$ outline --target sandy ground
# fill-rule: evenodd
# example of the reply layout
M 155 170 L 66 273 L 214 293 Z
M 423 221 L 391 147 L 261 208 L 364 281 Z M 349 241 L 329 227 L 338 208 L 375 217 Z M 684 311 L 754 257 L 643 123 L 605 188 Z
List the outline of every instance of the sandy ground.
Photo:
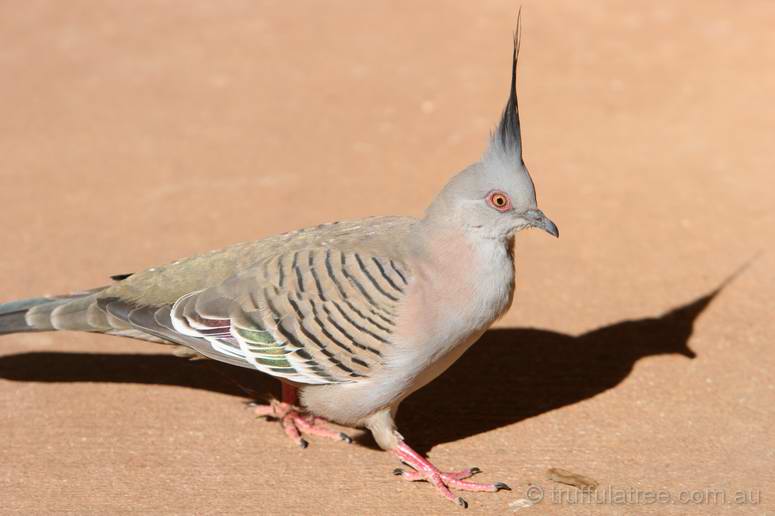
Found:
M 519 236 L 517 301 L 509 314 L 444 376 L 405 402 L 398 421 L 407 438 L 442 467 L 480 466 L 482 479 L 510 482 L 513 492 L 467 495 L 471 514 L 775 514 L 775 318 L 775 181 L 775 5 L 770 2 L 526 2 L 519 86 L 526 159 L 537 185 L 540 205 L 562 228 L 559 241 L 537 232 Z M 511 2 L 106 2 L 73 0 L 0 3 L 0 301 L 102 285 L 109 274 L 129 272 L 216 247 L 317 223 L 376 214 L 419 214 L 449 176 L 478 157 L 505 101 L 515 4 Z M 253 419 L 241 402 L 277 388 L 275 383 L 244 370 L 177 359 L 160 346 L 104 336 L 60 333 L 0 337 L 0 513 L 291 514 L 462 514 L 425 485 L 404 483 L 391 475 L 395 460 L 370 446 L 316 441 L 304 452 L 290 444 L 276 425 Z M 600 482 L 594 503 L 545 477 L 548 467 L 567 469 Z M 526 499 L 542 490 L 545 500 L 528 508 Z M 724 280 L 749 261 L 749 267 L 719 290 Z

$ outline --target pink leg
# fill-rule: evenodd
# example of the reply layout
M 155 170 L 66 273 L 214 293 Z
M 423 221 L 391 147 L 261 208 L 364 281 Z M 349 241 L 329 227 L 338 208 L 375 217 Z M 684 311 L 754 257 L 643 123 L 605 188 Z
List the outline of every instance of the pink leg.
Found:
M 421 455 L 408 446 L 405 442 L 401 441 L 392 451 L 401 461 L 412 467 L 416 471 L 404 471 L 400 469 L 395 470 L 394 473 L 409 481 L 425 480 L 432 484 L 447 499 L 463 507 L 467 507 L 467 503 L 463 498 L 454 495 L 449 488 L 472 491 L 496 492 L 500 490 L 510 490 L 509 486 L 501 482 L 488 484 L 467 481 L 463 480 L 481 471 L 477 468 L 471 468 L 455 472 L 443 472 Z
M 298 393 L 296 387 L 285 383 L 281 381 L 281 398 L 284 403 L 287 403 L 292 405 L 296 405 L 298 401 Z
M 288 437 L 302 448 L 307 448 L 308 442 L 302 438 L 302 434 L 316 435 L 332 439 L 351 443 L 352 439 L 345 433 L 332 430 L 327 427 L 327 421 L 323 418 L 305 414 L 297 406 L 298 399 L 297 388 L 282 382 L 282 401 L 273 400 L 267 405 L 253 405 L 255 414 L 259 417 L 266 417 L 279 419 L 282 427 Z

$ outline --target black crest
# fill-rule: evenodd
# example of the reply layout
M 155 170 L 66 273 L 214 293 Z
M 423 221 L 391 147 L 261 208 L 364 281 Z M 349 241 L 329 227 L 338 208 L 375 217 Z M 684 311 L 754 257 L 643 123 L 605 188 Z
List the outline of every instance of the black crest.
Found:
M 497 130 L 497 137 L 504 151 L 513 152 L 521 158 L 521 130 L 519 116 L 518 102 L 516 92 L 516 75 L 521 36 L 521 7 L 518 15 L 514 38 L 512 62 L 512 70 L 509 97 Z

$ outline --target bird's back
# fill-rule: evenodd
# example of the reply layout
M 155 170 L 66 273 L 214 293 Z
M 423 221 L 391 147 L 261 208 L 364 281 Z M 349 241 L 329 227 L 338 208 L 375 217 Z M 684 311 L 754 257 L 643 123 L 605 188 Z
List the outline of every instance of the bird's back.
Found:
M 68 330 L 105 332 L 158 341 L 158 336 L 149 335 L 135 329 L 126 328 L 124 323 L 104 313 L 104 300 L 119 300 L 134 307 L 169 307 L 184 295 L 216 286 L 258 263 L 276 256 L 319 246 L 331 246 L 344 252 L 360 248 L 372 249 L 389 258 L 402 252 L 395 244 L 403 241 L 416 220 L 408 217 L 374 217 L 363 219 L 323 224 L 253 241 L 245 242 L 183 259 L 136 273 L 114 277 L 118 280 L 110 285 L 69 295 L 32 299 L 0 304 L 0 334 L 33 331 Z
M 360 249 L 370 249 L 384 257 L 400 256 L 402 250 L 397 248 L 397 244 L 403 241 L 417 219 L 409 217 L 389 217 L 385 216 L 329 223 L 297 230 L 255 241 L 245 242 L 176 261 L 169 264 L 148 269 L 132 275 L 101 292 L 99 297 L 116 297 L 143 305 L 158 306 L 173 303 L 185 294 L 215 286 L 258 263 L 276 256 L 321 246 L 333 247 L 343 252 Z

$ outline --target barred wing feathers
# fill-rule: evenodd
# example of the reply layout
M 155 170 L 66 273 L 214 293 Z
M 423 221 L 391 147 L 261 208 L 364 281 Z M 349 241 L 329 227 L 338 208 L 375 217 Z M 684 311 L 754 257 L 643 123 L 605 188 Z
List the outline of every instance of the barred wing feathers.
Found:
M 318 246 L 305 249 L 298 249 L 265 259 L 254 267 L 229 279 L 220 285 L 185 295 L 174 304 L 171 313 L 172 325 L 181 335 L 206 340 L 215 354 L 242 361 L 263 372 L 300 383 L 313 384 L 352 382 L 369 376 L 370 372 L 379 367 L 386 348 L 390 346 L 398 304 L 403 296 L 410 277 L 408 268 L 394 259 L 372 255 L 354 248 L 345 251 L 329 246 Z

